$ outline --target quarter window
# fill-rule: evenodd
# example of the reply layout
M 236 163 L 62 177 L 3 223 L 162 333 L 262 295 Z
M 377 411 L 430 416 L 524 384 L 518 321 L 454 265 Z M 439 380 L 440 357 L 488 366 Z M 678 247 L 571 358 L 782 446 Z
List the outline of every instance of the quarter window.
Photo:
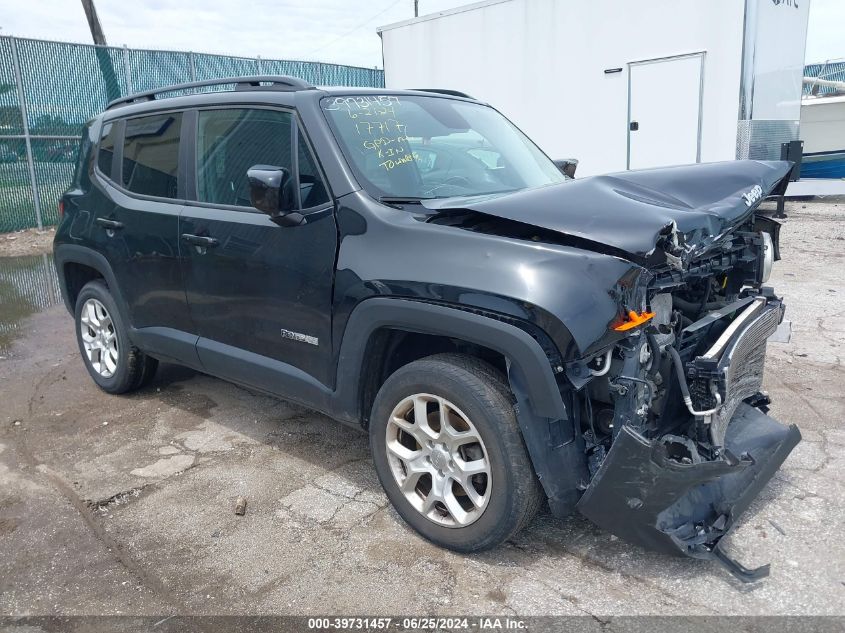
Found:
M 251 207 L 249 184 L 247 174 L 248 169 L 255 165 L 266 165 L 284 168 L 293 175 L 291 124 L 293 119 L 289 113 L 274 110 L 256 109 L 219 109 L 199 112 L 197 148 L 197 192 L 199 201 L 208 203 Z
M 76 160 L 76 164 L 74 169 L 73 186 L 78 187 L 83 183 L 87 183 L 89 179 L 89 175 L 88 171 L 91 167 L 92 150 L 95 146 L 96 138 L 94 135 L 95 126 L 88 122 L 82 129 L 81 139 Z
M 103 124 L 101 134 L 97 158 L 98 169 L 106 176 L 111 178 L 112 174 L 112 162 L 114 154 L 116 130 L 118 126 L 110 122 Z
M 318 172 L 313 155 L 302 139 L 302 134 L 300 130 L 298 146 L 298 155 L 299 183 L 302 209 L 307 209 L 319 205 L 327 203 L 329 199 L 328 193 Z
M 171 113 L 160 115 L 141 117 L 127 120 L 125 129 L 122 177 L 123 184 L 129 191 L 140 194 L 173 199 L 177 197 L 177 179 L 181 113 Z

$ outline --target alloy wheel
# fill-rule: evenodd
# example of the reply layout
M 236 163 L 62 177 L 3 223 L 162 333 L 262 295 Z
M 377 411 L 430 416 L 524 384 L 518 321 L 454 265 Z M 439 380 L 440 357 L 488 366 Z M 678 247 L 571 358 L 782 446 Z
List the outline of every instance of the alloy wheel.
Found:
M 105 307 L 98 299 L 90 298 L 83 305 L 80 317 L 80 330 L 84 349 L 89 363 L 94 370 L 104 378 L 111 378 L 117 370 L 119 354 L 117 338 L 113 321 Z
M 464 527 L 479 519 L 486 508 L 491 496 L 491 469 L 488 454 L 480 434 L 466 415 L 454 404 L 442 397 L 429 394 L 415 394 L 402 400 L 393 410 L 386 428 L 386 446 L 388 461 L 395 480 L 404 496 L 415 509 L 429 520 L 446 527 Z

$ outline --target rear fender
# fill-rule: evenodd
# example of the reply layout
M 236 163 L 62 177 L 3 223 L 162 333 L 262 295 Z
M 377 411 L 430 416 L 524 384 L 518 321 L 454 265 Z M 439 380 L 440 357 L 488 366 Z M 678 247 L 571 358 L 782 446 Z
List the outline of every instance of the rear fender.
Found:
M 59 283 L 64 304 L 70 313 L 74 314 L 75 306 L 71 300 L 67 285 L 67 280 L 65 274 L 65 266 L 69 263 L 75 263 L 90 267 L 100 273 L 105 280 L 110 292 L 115 299 L 125 321 L 129 323 L 128 319 L 129 311 L 112 268 L 107 259 L 101 254 L 87 247 L 71 244 L 56 244 L 54 248 L 54 261 L 59 279 Z

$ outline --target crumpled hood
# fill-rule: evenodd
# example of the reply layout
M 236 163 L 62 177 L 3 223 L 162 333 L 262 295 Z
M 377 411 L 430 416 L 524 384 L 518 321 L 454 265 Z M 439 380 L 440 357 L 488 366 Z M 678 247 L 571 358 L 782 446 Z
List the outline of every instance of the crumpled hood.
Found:
M 793 163 L 782 161 L 759 161 L 743 160 L 624 172 L 573 180 L 554 185 L 510 193 L 469 198 L 423 201 L 426 208 L 442 212 L 471 211 L 528 224 L 632 254 L 634 260 L 645 260 L 664 238 L 675 238 L 675 226 L 683 247 L 693 254 L 700 252 L 721 235 L 746 219 L 752 211 L 790 172 Z

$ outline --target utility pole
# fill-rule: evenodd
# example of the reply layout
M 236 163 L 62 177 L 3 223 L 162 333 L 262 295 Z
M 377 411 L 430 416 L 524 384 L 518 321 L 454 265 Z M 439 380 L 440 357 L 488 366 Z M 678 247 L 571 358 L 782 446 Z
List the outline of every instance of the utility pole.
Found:
M 92 36 L 95 45 L 102 46 L 108 46 L 99 20 L 93 0 L 81 0 L 86 16 Z
M 83 8 L 85 12 L 95 47 L 95 53 L 105 86 L 109 101 L 119 98 L 121 93 L 112 61 L 109 51 L 105 48 L 107 44 L 106 38 L 99 20 L 94 2 L 94 0 L 81 0 Z
M 414 16 L 418 18 L 419 0 L 414 0 Z

